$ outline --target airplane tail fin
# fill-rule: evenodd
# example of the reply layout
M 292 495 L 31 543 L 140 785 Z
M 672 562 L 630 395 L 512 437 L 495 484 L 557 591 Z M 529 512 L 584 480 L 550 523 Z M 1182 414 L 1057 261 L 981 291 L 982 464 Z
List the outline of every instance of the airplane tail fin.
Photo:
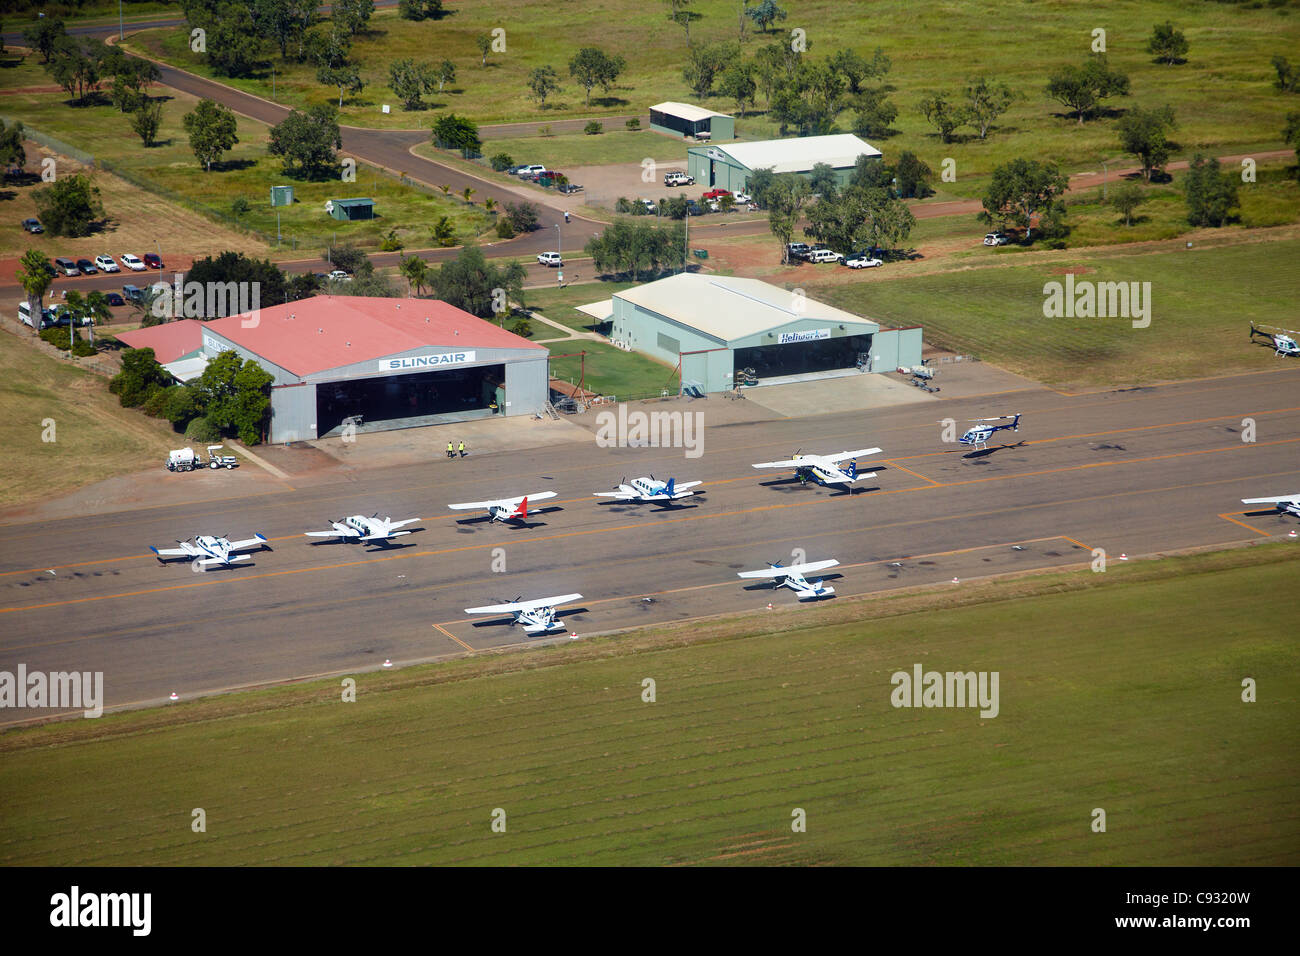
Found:
M 522 519 L 526 519 L 528 512 L 528 498 L 525 496 L 520 503 L 518 509 L 518 517 Z
M 857 465 L 856 460 L 851 460 L 847 468 L 846 473 L 850 479 L 856 479 L 858 476 Z
M 666 488 L 666 493 L 667 497 L 672 498 L 674 493 L 675 478 L 669 477 Z

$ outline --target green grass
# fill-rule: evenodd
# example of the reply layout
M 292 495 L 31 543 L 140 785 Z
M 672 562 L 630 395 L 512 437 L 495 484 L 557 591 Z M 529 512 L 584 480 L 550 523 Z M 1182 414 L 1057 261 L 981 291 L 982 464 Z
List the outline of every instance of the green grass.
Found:
M 483 151 L 486 159 L 501 151 L 509 154 L 517 164 L 540 163 L 548 168 L 563 171 L 574 167 L 619 164 L 639 164 L 648 157 L 658 163 L 685 162 L 687 145 L 682 141 L 644 129 L 637 132 L 614 130 L 595 135 L 577 133 L 555 133 L 549 136 L 535 135 L 485 140 Z M 429 145 L 427 153 L 422 145 L 415 152 L 433 157 L 438 152 Z M 655 186 L 663 182 L 661 175 L 656 178 Z
M 672 368 L 637 352 L 627 352 L 605 343 L 583 340 L 550 343 L 548 347 L 555 353 L 564 353 L 586 351 L 584 388 L 602 395 L 615 396 L 619 401 L 657 396 L 666 388 L 670 394 L 676 394 L 679 379 Z M 581 360 L 577 357 L 553 359 L 550 363 L 550 376 L 577 384 L 580 378 Z
M 815 277 L 806 282 L 809 295 L 891 325 L 924 325 L 927 343 L 974 355 L 1031 378 L 1059 385 L 1104 385 L 1135 384 L 1279 367 L 1271 349 L 1248 343 L 1249 322 L 1288 325 L 1294 315 L 1294 263 L 1300 255 L 1300 239 L 1218 245 L 1211 238 L 1188 249 L 1137 252 L 1123 249 L 1093 251 L 1084 259 L 1064 255 L 1029 265 L 1017 265 L 1018 253 L 1001 251 L 985 258 L 981 267 L 884 281 L 819 285 Z M 1043 313 L 1045 282 L 1065 282 L 1064 270 L 1077 269 L 1076 281 L 1151 282 L 1151 326 L 1137 330 L 1124 318 L 1046 318 Z
M 277 235 L 277 209 L 270 205 L 271 185 L 293 185 L 295 205 L 279 208 L 279 229 L 288 251 L 315 253 L 334 237 L 374 247 L 392 228 L 409 248 L 433 247 L 430 228 L 440 216 L 448 215 L 460 240 L 482 235 L 492 221 L 480 205 L 467 206 L 463 201 L 407 187 L 388 175 L 361 163 L 356 168 L 356 182 L 307 182 L 285 177 L 279 159 L 266 154 L 269 126 L 241 116 L 237 117 L 240 143 L 207 173 L 194 158 L 183 125 L 183 115 L 193 109 L 195 100 L 180 94 L 163 100 L 163 118 L 156 146 L 147 149 L 131 130 L 129 117 L 110 105 L 70 106 L 64 93 L 22 93 L 4 97 L 0 112 L 23 121 L 26 125 L 75 146 L 181 199 L 201 205 L 232 222 L 231 203 L 237 196 L 246 198 L 252 207 L 238 222 L 273 238 Z M 340 223 L 323 212 L 326 199 L 364 197 L 375 199 L 378 219 Z M 5 83 L 15 87 L 47 85 L 51 82 L 34 56 L 4 72 Z
M 870 29 L 864 31 L 860 6 L 833 0 L 807 0 L 790 6 L 783 29 L 807 29 L 816 61 L 844 45 L 868 55 L 879 45 L 891 59 L 898 134 L 875 143 L 890 156 L 913 149 L 937 170 L 944 157 L 954 158 L 959 181 L 949 186 L 958 195 L 979 195 L 979 178 L 998 164 L 1023 154 L 1055 160 L 1070 169 L 1095 167 L 1100 159 L 1119 156 L 1113 116 L 1078 126 L 1043 90 L 1050 70 L 1085 58 L 1093 28 L 1105 26 L 1111 63 L 1131 75 L 1132 95 L 1109 102 L 1112 108 L 1172 104 L 1181 124 L 1176 137 L 1185 152 L 1279 145 L 1286 99 L 1272 89 L 1271 55 L 1296 49 L 1300 26 L 1295 3 L 1274 7 L 1198 2 L 1173 8 L 1161 0 L 1124 0 L 1108 7 L 1102 24 L 1093 8 L 1060 0 L 978 0 L 919 8 L 899 0 L 871 4 Z M 427 128 L 436 112 L 450 110 L 485 123 L 627 114 L 664 99 L 699 101 L 681 78 L 687 39 L 662 4 L 615 0 L 599 5 L 570 5 L 557 17 L 553 0 L 517 0 L 505 20 L 494 0 L 461 0 L 452 15 L 436 22 L 408 23 L 387 9 L 374 14 L 372 31 L 355 45 L 367 88 L 343 110 L 348 122 L 361 126 Z M 1006 81 L 1023 96 L 985 141 L 970 138 L 944 145 L 919 112 L 918 103 L 931 90 L 957 91 L 969 76 L 982 70 Z M 404 112 L 387 86 L 388 64 L 401 57 L 429 58 L 430 49 L 458 64 L 453 92 L 429 95 L 427 111 Z M 566 70 L 571 55 L 588 44 L 625 56 L 628 68 L 608 97 L 596 90 L 589 108 Z M 296 107 L 329 100 L 329 90 L 316 83 L 311 67 L 276 61 L 276 99 Z M 735 38 L 736 0 L 698 0 L 690 37 L 698 43 Z M 1173 16 L 1191 44 L 1186 65 L 1154 64 L 1144 48 L 1152 26 Z M 189 52 L 180 29 L 166 35 L 144 34 L 135 41 L 187 68 L 205 74 L 203 58 Z M 541 64 L 554 66 L 566 88 L 545 111 L 527 97 L 527 74 Z M 490 56 L 487 69 L 480 67 L 473 40 L 497 26 L 507 30 L 508 53 Z M 760 96 L 757 113 L 738 118 L 738 134 L 745 139 L 762 139 L 775 133 Z M 249 92 L 270 96 L 270 60 L 264 73 L 231 82 Z M 735 105 L 711 95 L 702 104 L 730 114 Z M 773 38 L 748 37 L 745 56 Z M 843 129 L 853 123 L 851 110 L 839 118 Z M 395 107 L 387 117 L 379 109 L 386 101 Z
M 340 703 L 337 681 L 220 697 L 185 705 L 11 732 L 0 739 L 0 781 L 7 803 L 0 824 L 0 862 L 6 865 L 499 864 L 653 865 L 671 863 L 894 865 L 1295 865 L 1300 842 L 1295 741 L 1300 654 L 1290 638 L 1295 545 L 1281 544 L 1092 572 L 1080 571 L 998 581 L 963 590 L 897 596 L 586 641 L 538 651 L 358 677 L 357 703 Z M 929 670 L 998 671 L 1001 713 L 985 720 L 973 709 L 894 709 L 890 675 L 919 663 Z M 1259 679 L 1259 702 L 1240 701 L 1244 677 Z M 792 809 L 807 812 L 807 833 L 791 833 Z M 207 833 L 191 832 L 191 810 L 206 810 Z M 1107 811 L 1107 833 L 1089 831 L 1097 807 Z M 506 811 L 506 833 L 489 830 L 494 809 Z M 656 682 L 657 703 L 640 699 L 647 676 Z
M 578 285 L 568 285 L 563 288 L 531 289 L 527 291 L 526 300 L 529 307 L 541 312 L 548 318 L 579 332 L 599 331 L 593 318 L 585 313 L 577 311 L 576 306 L 600 301 L 626 289 L 635 287 L 639 283 L 603 281 Z

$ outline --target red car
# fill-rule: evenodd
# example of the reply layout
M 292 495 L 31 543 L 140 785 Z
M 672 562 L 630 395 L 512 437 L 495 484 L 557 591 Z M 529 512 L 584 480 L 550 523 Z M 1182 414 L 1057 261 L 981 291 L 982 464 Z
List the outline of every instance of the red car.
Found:
M 702 198 L 705 200 L 719 199 L 724 196 L 733 195 L 729 190 L 719 188 L 715 188 L 703 193 Z
M 146 253 L 143 258 L 144 263 L 147 268 L 161 270 L 165 267 L 157 253 Z

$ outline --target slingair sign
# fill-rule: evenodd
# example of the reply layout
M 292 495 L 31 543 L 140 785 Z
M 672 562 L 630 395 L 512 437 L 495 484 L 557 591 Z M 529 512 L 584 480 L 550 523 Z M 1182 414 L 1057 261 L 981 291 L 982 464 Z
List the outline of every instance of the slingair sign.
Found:
M 792 344 L 831 338 L 831 330 L 823 328 L 815 330 L 779 333 L 778 344 Z
M 382 372 L 403 371 L 442 367 L 452 365 L 472 364 L 475 360 L 476 354 L 473 350 L 468 352 L 443 353 L 430 355 L 383 359 L 378 362 L 378 370 Z

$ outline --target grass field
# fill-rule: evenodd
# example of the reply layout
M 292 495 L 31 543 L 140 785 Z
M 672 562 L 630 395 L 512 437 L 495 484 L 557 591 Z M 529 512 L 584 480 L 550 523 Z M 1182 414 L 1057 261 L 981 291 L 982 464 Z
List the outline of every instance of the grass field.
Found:
M 923 325 L 927 343 L 980 357 L 1033 379 L 1060 386 L 1138 384 L 1278 367 L 1272 349 L 1248 343 L 1249 322 L 1294 325 L 1294 264 L 1300 254 L 1300 240 L 1293 238 L 1216 245 L 1213 236 L 1197 240 L 1190 251 L 1177 244 L 1092 251 L 1084 259 L 1065 253 L 1030 264 L 1019 265 L 1020 254 L 996 254 L 975 267 L 885 281 L 847 281 L 839 274 L 823 284 L 812 274 L 803 283 L 809 295 L 889 325 Z M 1067 269 L 1077 272 L 1075 281 L 1151 283 L 1150 327 L 1136 328 L 1125 318 L 1045 318 L 1044 287 L 1047 282 L 1064 282 Z
M 0 777 L 7 808 L 0 820 L 0 861 L 6 865 L 462 864 L 1217 865 L 1295 865 L 1300 853 L 1296 750 L 1300 656 L 1291 634 L 1294 543 L 1126 566 L 1099 576 L 1082 570 L 711 622 L 359 677 L 357 703 L 342 704 L 334 681 L 16 731 L 0 736 Z M 894 709 L 890 675 L 919 663 L 927 670 L 998 671 L 1000 713 L 984 720 L 974 709 Z M 1241 702 L 1244 677 L 1258 680 L 1259 702 Z M 206 810 L 207 833 L 191 832 L 192 809 Z M 790 830 L 795 807 L 807 812 L 807 833 Z M 1105 834 L 1090 831 L 1095 807 L 1107 813 Z M 489 829 L 496 808 L 506 813 L 506 833 Z M 645 678 L 654 679 L 656 703 L 642 702 Z
M 910 148 L 937 169 L 945 156 L 957 161 L 956 192 L 974 196 L 978 177 L 1011 158 L 1025 154 L 1058 161 L 1071 170 L 1119 155 L 1113 116 L 1079 126 L 1043 91 L 1049 72 L 1062 64 L 1079 62 L 1087 55 L 1094 28 L 1104 28 L 1110 62 L 1130 75 L 1133 95 L 1110 101 L 1111 108 L 1172 104 L 1181 122 L 1176 138 L 1183 151 L 1279 146 L 1286 99 L 1272 89 L 1271 55 L 1295 49 L 1300 41 L 1300 22 L 1294 2 L 1279 6 L 1203 3 L 1177 5 L 1161 0 L 1125 0 L 1100 16 L 1094 7 L 1057 0 L 1036 3 L 978 0 L 919 9 L 904 2 L 872 3 L 866 30 L 861 6 L 829 0 L 791 2 L 781 30 L 805 29 L 814 61 L 846 45 L 868 55 L 879 45 L 891 59 L 897 134 L 875 144 L 891 156 Z M 354 46 L 367 88 L 343 109 L 347 122 L 358 126 L 428 128 L 434 114 L 450 110 L 483 123 L 627 114 L 662 100 L 700 101 L 681 78 L 687 39 L 662 4 L 616 0 L 597 6 L 567 5 L 559 17 L 553 2 L 519 0 L 506 11 L 491 0 L 460 0 L 451 15 L 437 22 L 409 23 L 388 9 L 375 12 L 371 31 Z M 1023 94 L 985 142 L 962 129 L 957 143 L 943 144 L 918 110 L 921 99 L 931 90 L 955 91 L 981 67 Z M 389 63 L 404 57 L 428 58 L 430 49 L 456 63 L 458 75 L 448 92 L 426 96 L 427 110 L 404 112 L 387 86 Z M 588 44 L 625 56 L 628 68 L 608 95 L 595 89 L 590 107 L 566 68 L 571 55 Z M 315 81 L 313 68 L 276 60 L 276 96 L 283 103 L 302 105 L 329 100 L 329 91 Z M 736 0 L 698 0 L 691 9 L 702 16 L 690 27 L 693 42 L 710 42 L 737 37 Z M 1185 65 L 1155 64 L 1144 48 L 1152 26 L 1172 18 L 1191 44 Z M 143 33 L 131 41 L 188 69 L 207 74 L 203 57 L 189 52 L 181 30 Z M 527 96 L 527 74 L 542 64 L 555 67 L 565 88 L 543 111 Z M 760 94 L 757 111 L 738 120 L 738 134 L 745 139 L 762 139 L 774 133 Z M 498 26 L 506 31 L 507 49 L 480 66 L 474 39 Z M 230 81 L 244 90 L 270 96 L 270 62 L 256 76 Z M 746 57 L 769 40 L 749 31 L 743 44 Z M 731 114 L 735 105 L 714 94 L 701 104 Z M 847 129 L 853 114 L 846 110 L 839 123 Z M 380 112 L 384 102 L 395 105 L 391 115 Z
M 66 142 L 149 182 L 173 195 L 204 206 L 225 217 L 232 217 L 231 203 L 238 196 L 248 200 L 251 207 L 238 222 L 275 240 L 278 214 L 284 252 L 314 253 L 337 235 L 337 239 L 373 246 L 392 228 L 411 249 L 436 246 L 429 233 L 434 222 L 443 214 L 451 220 L 459 239 L 480 236 L 487 228 L 491 219 L 478 203 L 468 207 L 463 201 L 413 189 L 367 165 L 357 164 L 355 182 L 306 182 L 284 176 L 279 159 L 266 154 L 269 127 L 244 116 L 237 117 L 239 142 L 209 173 L 200 166 L 191 151 L 182 118 L 195 107 L 195 98 L 159 87 L 153 92 L 167 95 L 156 146 L 146 149 L 130 128 L 130 119 L 110 105 L 71 106 L 63 93 L 17 92 L 0 98 L 0 113 L 22 120 L 28 126 Z M 377 219 L 342 223 L 323 212 L 327 199 L 363 197 L 375 199 Z M 11 87 L 49 86 L 50 78 L 39 66 L 39 56 L 29 56 L 19 65 L 4 70 L 3 81 Z M 270 186 L 293 185 L 295 200 L 293 207 L 271 207 Z M 105 199 L 105 210 L 110 217 L 118 213 Z
M 48 356 L 31 345 L 14 341 L 10 332 L 0 330 L 0 445 L 4 450 L 4 481 L 0 486 L 0 508 L 52 497 L 101 479 L 139 470 L 141 461 L 165 462 L 168 449 L 178 442 L 169 423 L 147 417 L 137 411 L 121 409 L 116 398 L 107 391 L 105 378 Z M 53 442 L 42 441 L 46 418 L 54 420 Z

